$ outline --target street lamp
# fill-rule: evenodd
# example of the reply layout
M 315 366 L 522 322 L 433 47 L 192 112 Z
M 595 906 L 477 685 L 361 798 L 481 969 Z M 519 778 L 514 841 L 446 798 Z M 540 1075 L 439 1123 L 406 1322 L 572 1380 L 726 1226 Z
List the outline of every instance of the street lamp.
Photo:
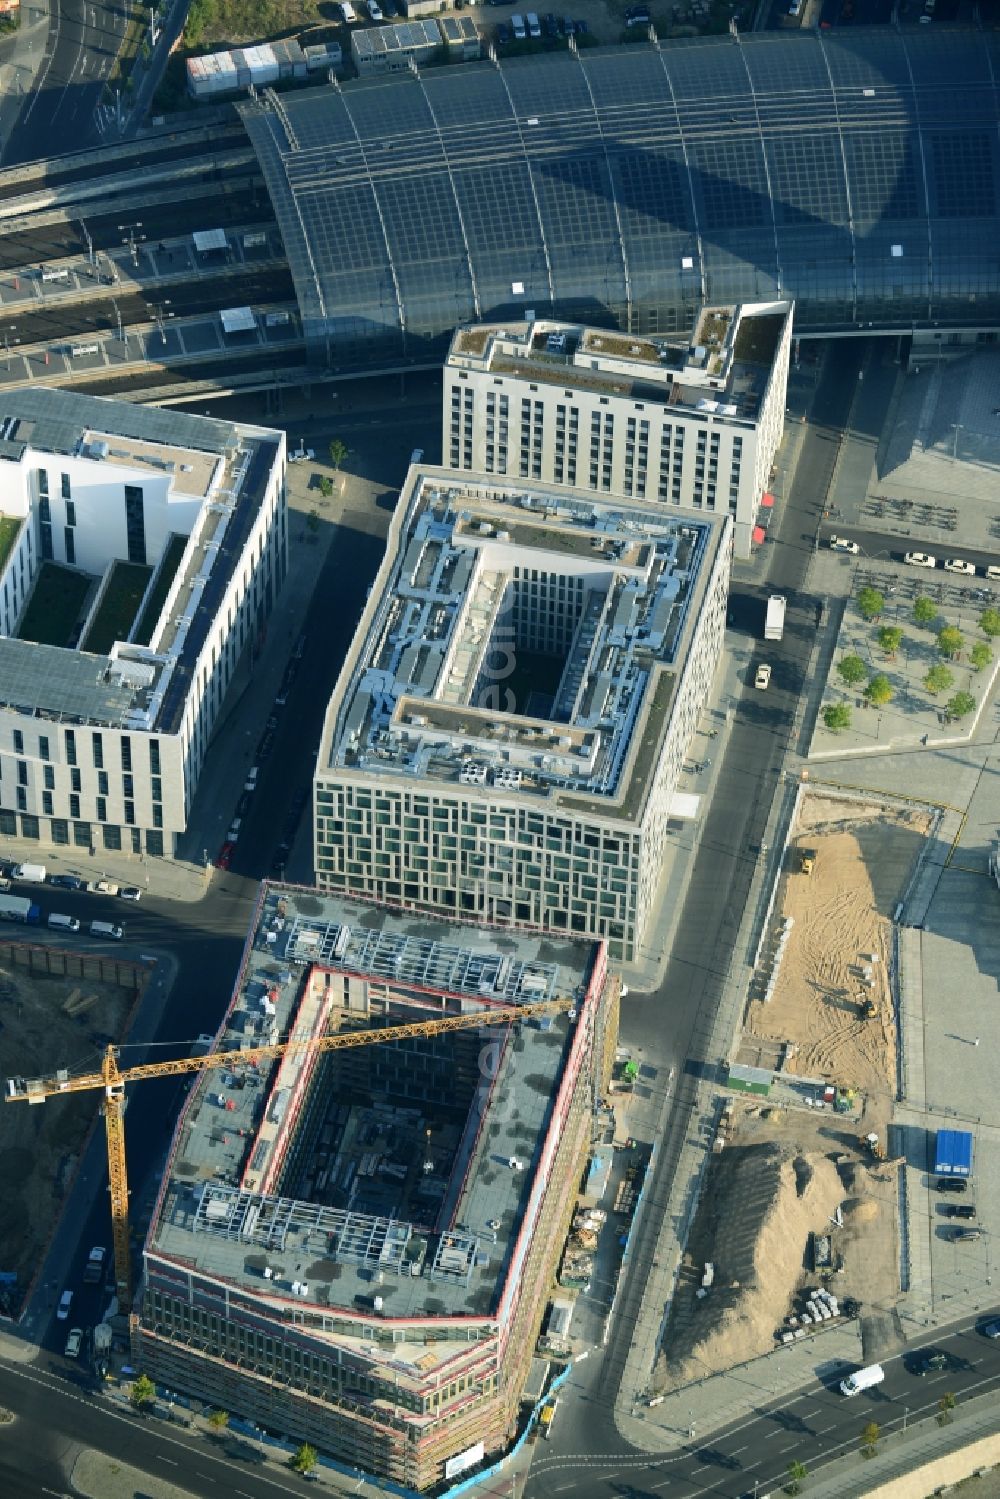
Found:
M 129 250 L 134 266 L 138 267 L 138 244 L 144 242 L 146 238 L 145 234 L 137 235 L 136 231 L 140 230 L 144 227 L 140 220 L 132 224 L 123 224 L 118 226 L 119 231 L 127 236 L 121 242 Z
M 15 325 L 9 327 L 4 329 L 4 342 L 6 365 L 6 369 L 10 370 L 10 356 L 12 341 L 15 346 L 20 343 L 20 338 L 11 339 L 11 334 L 15 333 Z

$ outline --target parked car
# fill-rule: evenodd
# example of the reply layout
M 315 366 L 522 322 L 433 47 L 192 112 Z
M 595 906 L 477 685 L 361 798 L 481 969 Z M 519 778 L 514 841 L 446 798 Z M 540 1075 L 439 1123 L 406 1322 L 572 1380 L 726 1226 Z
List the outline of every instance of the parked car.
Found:
M 55 874 L 49 876 L 48 883 L 53 886 L 76 891 L 86 890 L 87 882 L 80 877 L 70 874 Z
M 991 565 L 986 568 L 986 577 L 990 580 L 1000 580 L 1000 566 Z
M 948 1204 L 944 1210 L 944 1216 L 951 1218 L 972 1219 L 976 1217 L 976 1208 L 974 1204 Z
M 368 9 L 372 22 L 381 23 L 384 19 L 384 14 L 377 0 L 368 0 Z
M 66 1357 L 76 1359 L 79 1355 L 81 1350 L 83 1338 L 83 1331 L 79 1328 L 74 1328 L 69 1331 L 64 1351 Z
M 1000 1339 L 1000 1319 L 993 1319 L 980 1324 L 979 1331 L 982 1335 L 992 1340 Z
M 932 569 L 936 567 L 936 558 L 932 555 L 919 552 L 907 552 L 904 556 L 904 560 L 907 564 L 920 567 Z
M 244 786 L 244 791 L 248 793 L 253 793 L 256 788 L 259 771 L 259 767 L 255 765 L 249 771 Z
M 120 898 L 133 902 L 138 902 L 141 898 L 141 891 L 139 887 L 135 886 L 127 886 L 122 888 L 118 891 Z
M 578 35 L 584 35 L 589 34 L 589 26 L 587 21 L 583 19 L 577 19 L 574 21 L 575 33 Z
M 765 690 L 768 688 L 771 677 L 772 667 L 766 663 L 762 663 L 757 667 L 755 675 L 754 684 L 755 688 Z
M 119 886 L 115 883 L 103 878 L 98 880 L 88 882 L 86 887 L 89 892 L 111 895 L 115 896 L 119 894 Z
M 215 867 L 222 870 L 228 870 L 230 866 L 232 856 L 235 851 L 235 843 L 227 841 L 223 843 L 215 860 Z
M 628 7 L 625 12 L 625 22 L 627 27 L 638 25 L 647 25 L 651 23 L 651 13 L 646 5 L 639 4 Z
M 60 1298 L 56 1315 L 58 1320 L 68 1320 L 73 1301 L 73 1290 L 64 1290 Z
M 861 551 L 858 543 L 849 539 L 837 536 L 831 536 L 830 541 L 830 545 L 832 549 L 841 551 L 856 555 Z
M 953 1242 L 960 1243 L 967 1243 L 975 1241 L 981 1238 L 982 1230 L 978 1227 L 971 1228 L 956 1228 L 950 1231 L 950 1237 Z
M 976 570 L 974 564 L 959 558 L 951 558 L 944 561 L 944 570 L 951 573 L 969 576 L 974 576 Z
M 297 450 L 293 451 L 288 454 L 288 463 L 296 463 L 315 460 L 315 452 L 310 448 L 305 448 L 301 447 Z M 381 12 L 379 18 L 381 20 Z
M 961 1193 L 965 1193 L 968 1189 L 968 1180 L 958 1177 L 944 1177 L 937 1180 L 936 1185 L 936 1190 L 940 1192 Z

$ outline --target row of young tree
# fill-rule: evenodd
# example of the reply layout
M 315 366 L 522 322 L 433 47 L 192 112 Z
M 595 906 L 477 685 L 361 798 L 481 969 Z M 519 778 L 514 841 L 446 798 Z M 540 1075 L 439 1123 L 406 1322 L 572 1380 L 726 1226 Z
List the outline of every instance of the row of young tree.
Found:
M 882 1432 L 880 1425 L 873 1420 L 865 1424 L 861 1431 L 859 1451 L 863 1458 L 869 1459 L 878 1455 Z M 792 1460 L 787 1467 L 788 1480 L 784 1486 L 784 1493 L 790 1495 L 799 1495 L 809 1475 L 808 1467 L 800 1460 Z M 957 1402 L 954 1393 L 947 1392 L 938 1399 L 938 1412 L 936 1418 L 938 1425 L 945 1426 L 951 1422 Z

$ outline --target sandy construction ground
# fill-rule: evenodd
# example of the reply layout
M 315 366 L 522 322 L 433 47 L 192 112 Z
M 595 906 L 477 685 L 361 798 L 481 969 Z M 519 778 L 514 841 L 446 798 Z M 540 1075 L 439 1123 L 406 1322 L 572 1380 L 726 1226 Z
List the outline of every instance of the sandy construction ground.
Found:
M 895 1025 L 888 978 L 892 914 L 906 888 L 930 822 L 923 811 L 890 811 L 876 804 L 810 796 L 804 799 L 776 909 L 794 921 L 770 1002 L 751 1003 L 746 1031 L 754 1037 L 793 1044 L 786 1071 L 861 1089 L 874 1103 L 893 1093 L 896 1077 Z M 806 846 L 817 851 L 812 875 L 801 873 L 799 851 Z M 871 1021 L 861 1014 L 864 999 L 873 998 L 879 1014 Z

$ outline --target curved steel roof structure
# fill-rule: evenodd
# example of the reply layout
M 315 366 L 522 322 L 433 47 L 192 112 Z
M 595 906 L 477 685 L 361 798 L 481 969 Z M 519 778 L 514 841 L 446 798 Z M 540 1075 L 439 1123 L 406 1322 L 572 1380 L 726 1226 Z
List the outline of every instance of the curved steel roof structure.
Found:
M 647 333 L 686 331 L 702 302 L 795 298 L 798 332 L 1000 324 L 1000 36 L 934 26 L 903 32 L 880 28 L 701 39 L 443 67 L 278 97 L 242 107 L 244 121 L 262 167 L 285 241 L 312 359 L 340 370 L 430 360 L 442 356 L 451 329 L 466 321 L 524 316 L 525 309 Z

